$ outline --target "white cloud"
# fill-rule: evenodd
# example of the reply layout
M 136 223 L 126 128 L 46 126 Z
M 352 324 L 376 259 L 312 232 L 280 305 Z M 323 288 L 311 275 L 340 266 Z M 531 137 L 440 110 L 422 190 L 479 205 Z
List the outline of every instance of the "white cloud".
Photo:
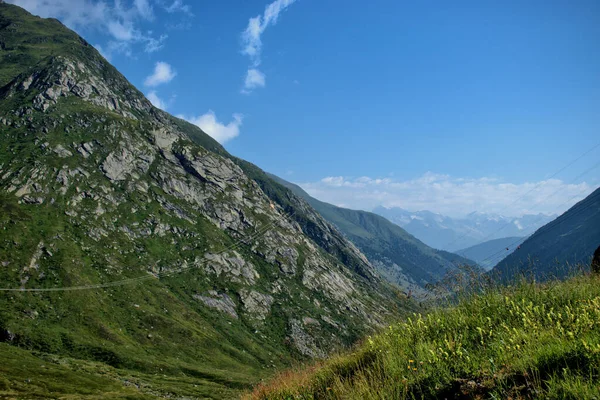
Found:
M 247 73 L 244 84 L 244 88 L 242 90 L 243 93 L 248 93 L 252 90 L 258 87 L 265 87 L 265 75 L 256 68 L 252 68 L 247 71 Z
M 148 20 L 152 20 L 154 19 L 154 15 L 152 6 L 149 4 L 148 0 L 134 0 L 134 5 L 139 15 Z
M 160 98 L 156 92 L 157 91 L 150 91 L 146 96 L 149 101 L 156 107 L 165 111 L 167 111 L 166 110 L 168 106 L 166 102 Z
M 200 116 L 194 117 L 187 117 L 183 115 L 178 115 L 178 117 L 186 120 L 202 129 L 207 134 L 216 140 L 220 143 L 224 143 L 238 136 L 242 122 L 242 114 L 233 114 L 233 120 L 226 125 L 218 121 L 215 114 L 211 109 L 208 112 Z
M 175 0 L 169 5 L 164 4 L 164 8 L 168 13 L 182 12 L 189 15 L 192 15 L 190 6 L 186 4 L 184 4 L 182 0 Z
M 261 17 L 260 15 L 249 19 L 248 25 L 246 29 L 242 34 L 242 38 L 244 46 L 242 53 L 250 56 L 255 66 L 260 65 L 260 58 L 259 58 L 262 46 L 261 38 L 260 37 L 266 26 L 263 29 L 261 21 Z
M 176 73 L 168 63 L 164 62 L 157 62 L 155 65 L 154 71 L 151 75 L 146 78 L 144 83 L 146 86 L 153 87 L 157 86 L 161 84 L 170 82 L 176 75 Z
M 56 18 L 72 29 L 84 33 L 90 30 L 94 30 L 109 36 L 108 42 L 102 46 L 102 53 L 108 60 L 112 53 L 120 53 L 132 56 L 134 45 L 141 45 L 144 52 L 150 53 L 158 50 L 163 47 L 167 36 L 163 34 L 156 36 L 150 31 L 144 31 L 140 26 L 140 21 L 150 21 L 154 20 L 153 8 L 149 0 L 132 0 L 129 7 L 124 6 L 120 0 L 108 1 L 84 0 L 6 0 L 7 2 L 21 6 L 33 14 L 46 18 L 51 17 Z
M 478 211 L 513 216 L 542 213 L 549 214 L 561 213 L 593 191 L 595 187 L 587 183 L 573 184 L 554 179 L 516 184 L 492 178 L 456 178 L 446 175 L 427 173 L 415 179 L 401 181 L 390 178 L 376 178 L 366 177 L 350 178 L 339 176 L 326 177 L 317 182 L 299 183 L 308 193 L 320 200 L 339 205 L 344 204 L 348 208 L 370 210 L 377 206 L 399 207 L 412 211 L 427 210 L 451 216 L 462 216 L 474 211 Z
M 249 56 L 251 61 L 251 68 L 249 68 L 244 87 L 243 92 L 246 93 L 257 87 L 261 87 L 265 85 L 265 76 L 261 73 L 262 85 L 248 86 L 250 71 L 259 71 L 254 68 L 259 66 L 261 62 L 262 41 L 261 36 L 268 26 L 276 24 L 280 14 L 284 10 L 297 0 L 276 0 L 267 5 L 263 14 L 249 19 L 248 24 L 242 35 L 242 53 Z
M 169 35 L 163 34 L 158 39 L 154 38 L 147 38 L 144 49 L 144 51 L 148 53 L 152 53 L 159 50 L 163 47 L 165 42 Z
M 133 28 L 132 22 L 109 21 L 107 27 L 110 34 L 116 39 L 120 41 L 130 41 L 134 39 L 138 34 Z
M 110 9 L 105 2 L 97 2 L 90 0 L 6 0 L 7 3 L 15 4 L 27 10 L 33 14 L 46 18 L 51 17 L 60 19 L 66 25 L 73 28 L 88 25 L 92 25 L 105 22 L 110 13 Z

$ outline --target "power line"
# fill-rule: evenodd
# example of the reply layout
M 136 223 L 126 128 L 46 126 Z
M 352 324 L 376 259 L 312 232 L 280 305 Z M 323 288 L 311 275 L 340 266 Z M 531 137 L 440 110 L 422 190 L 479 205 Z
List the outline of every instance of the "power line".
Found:
M 561 168 L 545 180 L 553 178 L 584 157 L 600 146 L 600 142 Z M 541 181 L 526 193 L 522 195 L 513 202 L 501 209 L 498 213 L 501 213 L 521 200 L 534 191 L 542 185 L 544 181 Z M 451 245 L 464 238 L 468 235 L 468 231 L 462 235 L 454 239 L 442 247 L 447 248 Z M 578 177 L 574 179 L 578 179 Z M 486 239 L 482 240 L 485 241 Z
M 583 206 L 564 218 L 558 217 L 554 220 L 540 228 L 547 230 L 553 229 L 565 221 L 576 217 L 580 215 L 585 211 L 593 207 L 596 204 L 592 202 Z M 481 261 L 483 263 L 499 258 L 498 262 L 501 261 L 504 257 L 498 258 L 504 253 L 504 249 L 497 251 Z M 557 207 L 556 210 L 561 209 L 564 205 L 569 203 L 575 198 L 583 194 L 587 190 L 583 190 L 570 198 Z M 521 239 L 513 242 L 504 247 L 508 248 L 520 242 Z M 591 199 L 595 199 L 596 197 L 600 197 L 600 192 L 599 192 L 588 197 Z M 533 225 L 531 223 L 528 227 Z
M 592 207 L 593 203 L 582 209 L 580 209 L 566 217 L 562 219 L 559 217 L 547 224 L 539 229 L 552 229 L 559 224 L 570 218 L 574 218 L 580 214 L 584 211 Z M 505 248 L 510 248 L 518 243 L 523 239 L 519 239 L 511 243 L 482 260 L 481 263 L 485 263 L 492 260 L 497 259 L 496 264 L 504 258 Z M 557 210 L 575 198 L 579 196 L 585 192 L 585 190 L 573 196 L 568 200 L 559 206 Z M 556 222 L 560 219 L 560 222 L 557 225 Z M 526 227 L 532 226 L 534 224 L 531 224 Z
M 147 275 L 138 277 L 125 279 L 106 283 L 66 287 L 48 288 L 0 288 L 0 292 L 48 292 L 71 291 L 75 291 L 97 289 L 101 289 L 120 286 L 137 283 L 155 278 L 156 279 L 163 276 L 170 276 L 184 272 L 193 267 L 186 267 L 175 271 L 167 271 L 154 274 L 148 273 Z M 278 221 L 276 218 L 275 220 L 261 228 L 250 236 L 241 238 L 230 246 L 214 254 L 219 255 L 236 249 L 245 241 L 253 241 L 267 233 Z M 283 216 L 290 219 L 297 211 L 290 213 L 284 213 Z M 206 262 L 193 266 L 196 268 L 207 263 Z
M 569 182 L 568 184 L 572 184 L 580 178 L 596 168 L 600 165 L 600 161 L 591 167 L 587 169 Z M 482 243 L 486 241 L 492 237 L 512 223 L 513 222 L 506 222 L 505 224 L 482 239 Z M 550 198 L 557 194 L 564 189 L 560 188 L 551 194 L 540 201 L 536 202 L 532 207 L 535 207 L 545 202 Z M 561 205 L 558 209 L 560 209 Z M 530 224 L 530 226 L 534 224 Z

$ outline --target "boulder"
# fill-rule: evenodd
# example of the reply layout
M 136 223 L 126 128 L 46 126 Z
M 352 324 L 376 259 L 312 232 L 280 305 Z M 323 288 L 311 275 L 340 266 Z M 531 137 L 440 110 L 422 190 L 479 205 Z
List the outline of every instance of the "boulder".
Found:
M 594 253 L 593 260 L 592 259 L 591 267 L 592 273 L 600 274 L 600 246 L 599 246 Z

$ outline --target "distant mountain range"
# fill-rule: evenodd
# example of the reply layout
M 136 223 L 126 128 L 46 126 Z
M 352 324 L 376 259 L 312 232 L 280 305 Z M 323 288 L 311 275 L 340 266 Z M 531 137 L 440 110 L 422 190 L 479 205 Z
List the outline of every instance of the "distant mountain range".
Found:
M 544 214 L 526 215 L 516 218 L 478 212 L 474 212 L 463 218 L 454 218 L 427 211 L 410 212 L 401 208 L 388 208 L 380 206 L 372 211 L 384 217 L 405 229 L 405 230 L 431 247 L 443 250 L 455 252 L 481 243 L 485 241 L 510 237 L 525 237 L 530 235 L 540 227 L 555 219 L 556 215 L 549 216 Z
M 417 290 L 429 283 L 434 283 L 444 276 L 447 272 L 455 270 L 458 265 L 475 265 L 473 261 L 452 253 L 432 248 L 403 229 L 385 218 L 371 212 L 342 208 L 318 200 L 312 197 L 301 188 L 274 175 L 270 175 L 271 178 L 289 189 L 296 195 L 306 200 L 324 219 L 333 224 L 352 242 L 387 279 L 404 287 Z
M 501 261 L 492 271 L 503 277 L 511 278 L 516 274 L 523 273 L 534 276 L 538 279 L 546 279 L 554 276 L 563 277 L 573 271 L 569 270 L 579 265 L 589 268 L 593 253 L 600 244 L 600 187 L 583 200 L 579 202 L 562 215 L 539 229 L 522 244 L 520 248 Z
M 472 246 L 468 248 L 456 251 L 455 253 L 461 256 L 471 259 L 486 270 L 493 268 L 498 262 L 513 252 L 522 242 L 526 240 L 526 237 L 505 237 L 507 238 L 496 239 L 488 241 Z

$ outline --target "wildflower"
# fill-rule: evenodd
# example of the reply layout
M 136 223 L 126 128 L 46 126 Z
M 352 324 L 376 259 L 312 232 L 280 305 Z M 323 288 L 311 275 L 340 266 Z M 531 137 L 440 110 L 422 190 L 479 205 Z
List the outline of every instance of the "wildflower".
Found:
M 411 359 L 410 361 L 409 359 L 409 363 L 413 363 L 415 361 Z

